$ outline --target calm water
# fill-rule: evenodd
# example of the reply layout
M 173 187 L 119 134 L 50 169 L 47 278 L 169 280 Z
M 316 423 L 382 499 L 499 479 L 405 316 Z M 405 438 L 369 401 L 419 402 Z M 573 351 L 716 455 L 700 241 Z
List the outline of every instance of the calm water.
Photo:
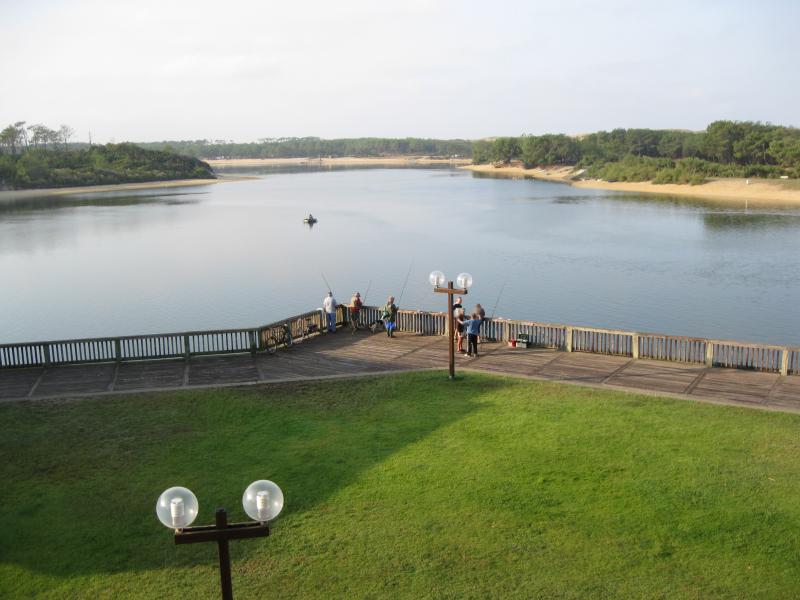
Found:
M 471 271 L 476 282 L 466 304 L 480 303 L 504 317 L 800 345 L 798 258 L 800 254 L 800 210 L 721 208 L 691 202 L 616 195 L 542 182 L 473 177 L 469 172 L 445 169 L 361 169 L 269 173 L 259 179 L 164 191 L 86 195 L 0 204 L 0 342 L 252 326 L 319 306 L 326 288 L 323 273 L 342 302 L 359 289 L 369 303 L 381 303 L 390 292 L 398 296 L 413 260 L 401 306 L 441 310 L 445 298 L 430 291 L 426 274 L 435 267 L 454 277 L 460 271 Z M 300 220 L 309 210 L 319 217 L 319 224 L 310 230 Z

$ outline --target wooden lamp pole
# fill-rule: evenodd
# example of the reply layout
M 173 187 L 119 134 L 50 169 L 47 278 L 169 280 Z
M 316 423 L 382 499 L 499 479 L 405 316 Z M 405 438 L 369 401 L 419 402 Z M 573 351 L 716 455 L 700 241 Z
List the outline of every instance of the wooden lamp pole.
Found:
M 175 531 L 174 538 L 176 544 L 186 544 L 202 542 L 216 542 L 218 547 L 222 596 L 223 600 L 233 600 L 231 569 L 229 547 L 229 541 L 233 539 L 242 539 L 268 536 L 270 532 L 269 524 L 265 522 L 258 522 L 228 523 L 226 509 L 218 508 L 216 512 L 216 525 L 188 527 Z
M 453 295 L 466 295 L 468 292 L 466 288 L 454 288 L 453 282 L 449 281 L 447 287 L 435 287 L 433 292 L 447 294 L 448 327 L 449 339 L 449 377 L 451 380 L 455 378 L 455 345 L 454 341 L 455 331 L 453 300 Z

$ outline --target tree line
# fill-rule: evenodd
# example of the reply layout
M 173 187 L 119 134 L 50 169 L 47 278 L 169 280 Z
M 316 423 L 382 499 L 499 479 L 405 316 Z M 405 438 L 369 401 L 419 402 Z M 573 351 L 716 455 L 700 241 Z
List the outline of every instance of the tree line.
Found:
M 62 124 L 58 129 L 52 129 L 42 124 L 27 125 L 26 121 L 18 121 L 9 125 L 0 131 L 0 152 L 15 154 L 23 152 L 30 148 L 53 149 L 60 147 L 65 150 L 68 148 L 69 142 L 74 135 L 74 131 L 70 126 Z
M 41 125 L 27 126 L 20 120 L 0 131 L 0 188 L 32 188 L 110 184 L 185 179 L 203 179 L 216 177 L 209 165 L 195 158 L 161 151 L 150 150 L 128 143 L 87 146 L 69 144 L 74 130 L 63 124 L 57 131 Z
M 613 181 L 634 181 L 653 180 L 658 183 L 702 183 L 706 177 L 772 177 L 783 176 L 800 177 L 800 129 L 756 122 L 714 121 L 702 132 L 642 129 L 618 129 L 574 137 L 558 134 L 536 136 L 504 137 L 473 142 L 472 154 L 474 163 L 505 163 L 518 159 L 526 167 L 572 165 L 586 169 L 586 176 Z
M 459 139 L 445 140 L 421 138 L 376 138 L 323 139 L 316 137 L 289 137 L 287 138 L 263 138 L 255 142 L 238 143 L 221 140 L 167 141 L 137 144 L 144 148 L 173 151 L 182 154 L 206 159 L 213 158 L 283 158 L 320 157 L 376 157 L 398 155 L 410 155 L 440 157 L 471 157 L 472 141 Z

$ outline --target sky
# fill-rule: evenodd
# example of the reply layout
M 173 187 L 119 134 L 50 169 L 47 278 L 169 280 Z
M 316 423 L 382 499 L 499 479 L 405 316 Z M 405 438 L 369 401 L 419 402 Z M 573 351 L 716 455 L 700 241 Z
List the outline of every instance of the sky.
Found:
M 65 123 L 76 129 L 75 141 L 103 142 L 214 139 L 245 141 L 284 136 L 481 138 L 486 136 L 555 133 L 577 134 L 618 127 L 701 129 L 716 119 L 753 120 L 800 126 L 800 41 L 795 37 L 800 19 L 798 0 L 727 1 L 569 0 L 487 2 L 404 0 L 400 2 L 307 0 L 303 2 L 173 0 L 0 0 L 0 126 L 19 120 L 56 127 Z

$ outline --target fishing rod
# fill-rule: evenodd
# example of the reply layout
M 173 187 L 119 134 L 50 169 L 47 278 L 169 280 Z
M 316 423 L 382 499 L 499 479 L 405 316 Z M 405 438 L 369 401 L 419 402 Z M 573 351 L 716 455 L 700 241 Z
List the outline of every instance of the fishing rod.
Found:
M 332 288 L 329 283 L 324 274 L 324 273 L 321 272 L 321 275 L 325 284 L 326 284 L 328 291 L 332 292 Z
M 403 285 L 398 301 L 398 306 L 400 305 L 404 292 L 406 288 L 411 271 L 413 268 L 414 260 L 413 257 Z
M 367 297 L 371 287 L 371 280 L 370 280 L 363 299 L 362 302 L 365 306 L 366 305 Z
M 506 284 L 506 280 L 504 280 L 497 297 L 495 304 L 493 308 L 492 313 L 490 319 L 494 319 L 496 309 Z

